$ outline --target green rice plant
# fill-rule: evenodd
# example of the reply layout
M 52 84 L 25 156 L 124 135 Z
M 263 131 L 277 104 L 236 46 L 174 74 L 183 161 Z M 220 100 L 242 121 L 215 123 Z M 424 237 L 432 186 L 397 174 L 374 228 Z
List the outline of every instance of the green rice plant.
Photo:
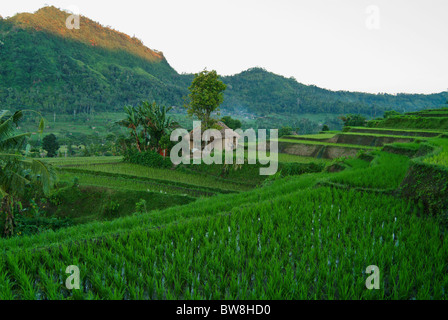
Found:
M 321 134 L 315 134 L 301 135 L 285 136 L 281 137 L 285 139 L 291 138 L 296 139 L 304 138 L 320 140 L 323 139 L 329 139 L 334 137 L 336 135 L 333 133 L 323 133 Z
M 90 166 L 77 166 L 76 170 L 71 169 L 72 172 L 78 171 L 84 173 L 106 173 L 124 177 L 140 179 L 150 179 L 156 182 L 187 187 L 192 186 L 203 187 L 213 189 L 219 189 L 233 191 L 248 190 L 249 187 L 242 185 L 224 181 L 218 181 L 212 177 L 205 177 L 201 175 L 193 175 L 175 170 L 153 168 L 139 165 L 124 163 L 107 165 L 109 164 Z
M 444 138 L 438 138 L 436 139 L 431 139 L 431 143 L 439 147 L 439 151 L 435 153 L 435 154 L 424 159 L 423 162 L 431 164 L 439 165 L 441 166 L 448 167 L 448 139 Z
M 129 217 L 103 223 L 95 223 L 17 239 L 0 239 L 0 286 L 13 277 L 18 283 L 9 286 L 17 298 L 36 299 L 38 291 L 70 299 L 78 298 L 123 299 L 139 298 L 144 299 L 395 299 L 446 298 L 447 283 L 448 240 L 434 217 L 418 217 L 410 203 L 389 195 L 324 187 L 315 187 L 317 180 L 336 176 L 336 174 L 317 173 L 287 178 L 273 182 L 270 186 L 243 193 L 222 195 L 197 201 L 182 207 Z M 63 288 L 65 265 L 80 264 L 83 291 L 74 294 Z M 381 273 L 381 289 L 369 291 L 365 288 L 366 267 L 373 264 L 379 266 Z M 385 153 L 378 153 L 378 158 L 364 170 L 387 165 L 388 161 L 401 162 L 401 158 L 390 157 Z M 44 280 L 41 274 L 58 281 L 53 283 Z M 355 160 L 348 171 L 357 169 Z M 57 284 L 62 293 L 54 292 Z
M 383 152 L 377 152 L 374 160 L 369 164 L 367 168 L 364 166 L 368 163 L 364 161 L 356 160 L 349 162 L 353 164 L 356 162 L 365 164 L 361 166 L 355 166 L 350 169 L 335 174 L 329 181 L 336 183 L 356 187 L 365 188 L 384 189 L 388 190 L 395 189 L 400 185 L 406 173 L 409 166 L 409 158 L 405 156 Z
M 121 163 L 123 158 L 120 156 L 115 157 L 78 157 L 56 158 L 46 158 L 42 160 L 55 166 L 67 166 L 88 165 L 102 164 L 109 163 L 107 164 L 116 163 Z
M 366 146 L 350 144 L 332 143 L 317 141 L 313 141 L 294 139 L 285 139 L 282 138 L 278 139 L 278 142 L 282 142 L 293 143 L 311 145 L 321 145 L 338 147 L 355 148 L 367 150 L 379 150 L 380 148 L 378 147 Z

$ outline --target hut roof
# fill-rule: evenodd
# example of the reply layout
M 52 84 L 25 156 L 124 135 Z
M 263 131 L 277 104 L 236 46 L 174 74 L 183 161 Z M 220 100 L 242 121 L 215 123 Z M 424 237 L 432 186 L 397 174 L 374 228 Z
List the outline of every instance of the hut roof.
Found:
M 218 129 L 220 132 L 223 139 L 226 138 L 226 130 L 231 130 L 229 131 L 230 137 L 228 135 L 227 138 L 231 138 L 235 137 L 240 138 L 240 135 L 230 128 L 224 123 L 222 121 L 218 121 L 216 124 L 216 126 L 220 129 Z M 193 135 L 197 130 L 201 130 L 199 126 L 195 128 L 188 134 L 188 136 L 183 137 L 191 140 L 193 140 Z

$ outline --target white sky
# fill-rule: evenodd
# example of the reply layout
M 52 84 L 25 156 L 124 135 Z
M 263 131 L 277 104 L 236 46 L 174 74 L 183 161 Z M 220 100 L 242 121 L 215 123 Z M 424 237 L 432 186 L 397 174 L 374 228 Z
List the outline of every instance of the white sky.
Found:
M 448 90 L 448 0 L 233 0 L 161 0 L 157 1 L 119 0 L 100 1 L 84 0 L 17 0 L 11 1 L 1 0 L 0 13 L 3 17 L 11 16 L 19 12 L 33 12 L 48 3 L 64 10 L 76 5 L 81 14 L 117 30 L 142 39 L 146 46 L 162 51 L 170 64 L 179 72 L 194 73 L 206 68 L 216 70 L 222 75 L 231 75 L 256 66 L 264 67 L 269 71 L 289 77 L 294 76 L 300 83 L 311 84 L 333 90 L 380 92 L 434 93 Z M 367 8 L 372 5 L 379 9 L 379 29 L 367 28 L 366 20 L 376 22 L 372 12 L 368 13 Z

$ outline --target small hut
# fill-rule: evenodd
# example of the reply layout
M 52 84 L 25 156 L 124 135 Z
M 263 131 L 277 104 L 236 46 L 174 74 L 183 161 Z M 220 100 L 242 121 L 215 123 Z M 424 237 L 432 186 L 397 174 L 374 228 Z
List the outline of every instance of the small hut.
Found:
M 220 149 L 224 151 L 232 151 L 237 148 L 240 137 L 240 135 L 233 130 L 228 127 L 227 125 L 220 121 L 216 122 L 216 129 L 220 131 L 221 135 L 221 139 L 216 139 L 213 137 L 211 137 L 210 142 L 207 143 L 201 140 L 201 150 L 195 149 L 194 142 L 194 134 L 197 130 L 201 130 L 200 126 L 195 128 L 188 134 L 183 138 L 189 140 L 190 144 L 190 149 L 194 156 L 199 152 L 210 152 L 214 149 Z M 201 135 L 201 139 L 203 138 Z

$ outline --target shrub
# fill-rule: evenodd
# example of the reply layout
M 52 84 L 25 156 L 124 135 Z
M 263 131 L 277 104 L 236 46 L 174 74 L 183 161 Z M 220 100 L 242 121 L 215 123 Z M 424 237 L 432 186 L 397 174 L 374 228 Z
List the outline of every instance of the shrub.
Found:
M 54 231 L 59 229 L 69 227 L 73 225 L 72 221 L 68 218 L 46 217 L 30 217 L 23 215 L 18 214 L 15 218 L 15 222 L 16 226 L 14 231 L 16 236 L 22 236 L 36 234 L 50 230 Z
M 138 214 L 142 214 L 147 213 L 147 204 L 146 200 L 142 199 L 140 199 L 140 201 L 136 203 L 135 213 Z
M 104 210 L 104 216 L 109 217 L 115 217 L 118 215 L 119 211 L 120 204 L 119 203 L 114 201 L 110 201 L 109 203 L 105 205 Z
M 140 152 L 132 150 L 126 150 L 123 160 L 125 162 L 142 165 L 150 167 L 161 168 L 171 168 L 172 164 L 170 158 L 165 158 L 156 152 L 152 151 Z
M 322 172 L 325 167 L 325 164 L 321 163 L 309 162 L 311 163 L 300 163 L 293 162 L 289 163 L 283 163 L 281 166 L 281 171 L 283 176 L 294 175 L 299 175 L 307 173 L 315 173 Z

